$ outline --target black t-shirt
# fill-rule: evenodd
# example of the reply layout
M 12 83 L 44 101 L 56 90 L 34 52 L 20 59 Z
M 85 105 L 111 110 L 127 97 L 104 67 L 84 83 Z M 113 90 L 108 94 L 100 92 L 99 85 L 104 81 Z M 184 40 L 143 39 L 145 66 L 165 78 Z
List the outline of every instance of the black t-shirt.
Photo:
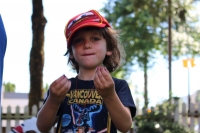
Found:
M 76 78 L 71 78 L 71 87 L 60 107 L 57 116 L 59 116 L 59 120 L 57 126 L 57 132 L 60 133 L 74 133 L 78 132 L 78 130 L 84 133 L 103 133 L 107 132 L 108 111 L 104 103 L 102 98 L 97 92 L 94 87 L 94 85 L 93 80 L 89 81 L 80 80 Z M 123 105 L 130 108 L 131 113 L 132 117 L 134 117 L 136 112 L 136 108 L 131 94 L 130 89 L 126 81 L 114 78 L 113 79 L 115 83 L 115 89 L 117 94 Z M 111 121 L 111 133 L 117 133 L 117 129 Z

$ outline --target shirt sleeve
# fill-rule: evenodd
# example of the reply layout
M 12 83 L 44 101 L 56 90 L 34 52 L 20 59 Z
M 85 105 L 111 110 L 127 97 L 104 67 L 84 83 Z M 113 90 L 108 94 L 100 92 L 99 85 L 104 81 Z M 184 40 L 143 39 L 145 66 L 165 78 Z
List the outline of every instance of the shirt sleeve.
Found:
M 134 118 L 136 114 L 136 107 L 132 96 L 131 93 L 130 89 L 127 82 L 125 80 L 117 79 L 114 78 L 116 92 L 119 98 L 124 106 L 129 107 L 131 112 L 132 118 Z

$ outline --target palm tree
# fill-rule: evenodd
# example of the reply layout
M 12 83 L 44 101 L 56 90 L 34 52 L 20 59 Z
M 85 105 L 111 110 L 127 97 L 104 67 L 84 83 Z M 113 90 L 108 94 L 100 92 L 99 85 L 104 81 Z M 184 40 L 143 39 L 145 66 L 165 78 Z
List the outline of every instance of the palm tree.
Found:
M 32 47 L 30 53 L 30 60 L 29 64 L 30 76 L 30 83 L 29 102 L 29 106 L 30 112 L 28 113 L 31 113 L 31 109 L 30 109 L 33 105 L 37 105 L 39 108 L 39 101 L 40 101 L 42 97 L 43 83 L 43 75 L 44 57 L 44 29 L 47 22 L 46 18 L 44 17 L 43 10 L 43 5 L 42 0 L 32 0 L 33 9 L 33 13 L 31 17 L 32 23 L 32 32 L 33 36 L 32 43 Z

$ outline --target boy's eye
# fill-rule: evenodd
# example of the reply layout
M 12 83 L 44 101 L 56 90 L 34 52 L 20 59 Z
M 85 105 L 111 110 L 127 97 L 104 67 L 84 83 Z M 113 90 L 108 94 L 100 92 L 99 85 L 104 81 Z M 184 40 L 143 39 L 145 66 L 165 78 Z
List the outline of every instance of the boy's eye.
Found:
M 94 37 L 93 40 L 96 41 L 100 40 L 100 38 L 96 37 Z
M 78 38 L 74 40 L 73 43 L 76 44 L 81 42 L 83 40 L 80 38 Z

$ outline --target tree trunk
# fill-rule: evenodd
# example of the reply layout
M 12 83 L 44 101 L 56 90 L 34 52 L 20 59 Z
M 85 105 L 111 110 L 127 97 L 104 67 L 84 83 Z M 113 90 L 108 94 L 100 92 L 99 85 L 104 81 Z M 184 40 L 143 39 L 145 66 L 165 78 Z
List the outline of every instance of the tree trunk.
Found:
M 32 47 L 30 53 L 30 60 L 29 64 L 30 76 L 30 83 L 29 102 L 29 113 L 33 113 L 31 112 L 31 108 L 33 105 L 37 105 L 38 108 L 39 106 L 39 101 L 40 101 L 42 97 L 43 83 L 43 75 L 44 57 L 44 29 L 47 22 L 46 18 L 44 16 L 43 11 L 43 7 L 42 0 L 32 0 L 33 9 L 33 13 L 31 18 L 32 22 L 32 33 L 33 37 L 32 42 Z
M 147 64 L 148 60 L 147 62 L 148 58 L 148 55 L 146 54 L 144 54 L 144 58 L 145 56 L 144 61 L 144 101 L 145 99 L 144 103 L 144 107 L 147 108 L 148 108 L 148 102 L 149 104 L 148 100 L 148 96 L 147 83 L 147 78 L 148 78 L 147 74 L 148 76 L 147 71 L 148 67 L 147 69 Z

